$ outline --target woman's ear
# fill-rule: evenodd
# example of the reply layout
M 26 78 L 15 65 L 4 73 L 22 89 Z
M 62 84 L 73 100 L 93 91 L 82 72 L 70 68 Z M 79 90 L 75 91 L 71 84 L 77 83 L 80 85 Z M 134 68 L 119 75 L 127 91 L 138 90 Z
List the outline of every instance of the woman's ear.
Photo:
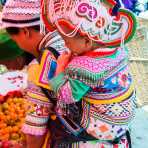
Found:
M 25 36 L 27 38 L 31 37 L 30 36 L 30 30 L 27 28 L 22 28 L 21 31 Z

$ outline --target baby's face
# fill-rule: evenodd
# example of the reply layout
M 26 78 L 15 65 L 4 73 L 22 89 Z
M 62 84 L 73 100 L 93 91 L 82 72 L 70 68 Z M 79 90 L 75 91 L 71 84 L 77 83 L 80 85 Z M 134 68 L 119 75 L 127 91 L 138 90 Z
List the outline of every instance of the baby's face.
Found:
M 91 50 L 90 46 L 88 46 L 89 42 L 88 44 L 87 41 L 85 37 L 76 37 L 78 36 L 73 37 L 69 37 L 62 35 L 63 38 L 65 42 L 65 45 L 71 50 L 74 55 L 81 55 L 85 53 L 86 52 Z
M 87 37 L 85 36 L 81 36 L 78 32 L 75 36 L 71 37 L 68 37 L 68 33 L 69 35 L 72 31 L 71 29 L 65 26 L 62 26 L 62 24 L 59 30 L 60 35 L 61 35 L 65 42 L 65 44 L 74 55 L 81 55 L 91 50 L 92 48 L 92 41 L 89 41 L 91 40 Z M 61 32 L 62 29 L 62 32 L 65 32 L 63 33 L 61 33 Z

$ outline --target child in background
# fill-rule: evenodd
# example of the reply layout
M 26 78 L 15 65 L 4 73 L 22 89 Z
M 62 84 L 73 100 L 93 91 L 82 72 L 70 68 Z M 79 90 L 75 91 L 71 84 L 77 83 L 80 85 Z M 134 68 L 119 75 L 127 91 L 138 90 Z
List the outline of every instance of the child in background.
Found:
M 73 1 L 60 0 L 56 2 L 49 0 L 47 4 L 51 11 L 46 12 L 50 22 L 59 30 L 67 46 L 72 51 L 63 53 L 57 60 L 57 67 L 55 75 L 49 82 L 57 96 L 57 106 L 56 108 L 57 118 L 63 125 L 66 132 L 70 135 L 56 140 L 56 141 L 53 147 L 64 147 L 95 148 L 111 148 L 122 147 L 126 148 L 131 147 L 131 143 L 129 135 L 129 126 L 134 114 L 135 104 L 135 91 L 133 87 L 131 75 L 128 70 L 128 66 L 127 51 L 124 46 L 124 42 L 126 42 L 132 37 L 134 32 L 129 31 L 135 27 L 134 16 L 128 11 L 121 13 L 124 11 L 119 10 L 117 17 L 111 15 L 110 10 L 114 10 L 115 13 L 116 4 L 113 0 L 110 5 L 110 1 L 104 4 L 104 2 L 99 0 L 94 1 L 90 0 L 81 1 L 77 0 Z M 115 48 L 112 46 L 118 46 Z

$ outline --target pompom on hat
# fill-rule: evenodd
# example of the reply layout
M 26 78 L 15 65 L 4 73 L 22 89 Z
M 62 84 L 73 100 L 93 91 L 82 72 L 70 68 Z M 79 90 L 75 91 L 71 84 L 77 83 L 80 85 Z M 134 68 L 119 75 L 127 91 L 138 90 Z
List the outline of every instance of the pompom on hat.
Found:
M 123 42 L 123 44 L 129 42 L 132 38 L 135 32 L 136 28 L 136 19 L 134 15 L 130 11 L 123 8 L 119 8 L 121 7 L 120 2 L 120 0 L 42 0 L 41 9 L 43 10 L 41 11 L 43 20 L 46 27 L 51 26 L 51 24 L 56 28 L 63 34 L 69 37 L 73 37 L 78 31 L 81 35 L 85 35 L 89 37 L 90 39 L 95 41 L 106 46 L 107 47 L 115 47 L 120 46 Z
M 40 0 L 7 0 L 3 8 L 2 13 L 0 17 L 0 29 L 11 27 L 18 27 L 20 28 L 25 27 L 29 27 L 33 26 L 40 25 Z

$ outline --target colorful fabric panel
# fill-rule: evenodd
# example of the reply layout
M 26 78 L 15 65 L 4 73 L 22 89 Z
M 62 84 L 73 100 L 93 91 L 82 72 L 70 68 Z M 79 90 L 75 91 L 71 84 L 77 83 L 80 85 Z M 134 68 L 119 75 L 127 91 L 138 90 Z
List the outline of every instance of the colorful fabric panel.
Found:
M 51 88 L 49 84 L 48 83 L 48 76 L 49 78 L 53 77 L 56 67 L 56 62 L 54 57 L 51 53 L 50 51 L 46 50 L 43 52 L 42 58 L 40 64 L 39 72 L 37 76 L 37 85 L 41 87 L 45 88 L 49 90 L 51 90 Z
M 27 93 L 26 97 L 28 101 L 28 111 L 26 116 L 25 123 L 22 128 L 22 131 L 27 134 L 36 135 L 44 135 L 46 132 L 47 128 L 47 124 L 49 117 L 49 115 L 52 111 L 52 104 L 50 103 L 48 98 L 46 98 L 46 97 L 41 90 L 40 87 L 37 86 L 32 83 L 29 83 L 29 85 L 27 89 Z
M 124 48 L 119 48 L 114 55 L 98 58 L 93 58 L 86 56 L 81 56 L 73 58 L 71 62 L 68 65 L 65 71 L 49 81 L 49 82 L 53 89 L 56 93 L 60 104 L 57 108 L 61 108 L 62 109 L 57 109 L 58 113 L 62 114 L 62 110 L 64 115 L 65 113 L 66 104 L 69 108 L 68 104 L 80 101 L 83 103 L 81 113 L 82 111 L 81 125 L 89 134 L 96 138 L 105 140 L 112 140 L 124 134 L 129 127 L 129 124 L 132 119 L 134 115 L 135 103 L 136 99 L 135 98 L 135 92 L 132 84 L 132 80 L 131 76 L 128 71 L 128 67 L 127 63 L 128 61 L 127 56 L 127 52 Z

